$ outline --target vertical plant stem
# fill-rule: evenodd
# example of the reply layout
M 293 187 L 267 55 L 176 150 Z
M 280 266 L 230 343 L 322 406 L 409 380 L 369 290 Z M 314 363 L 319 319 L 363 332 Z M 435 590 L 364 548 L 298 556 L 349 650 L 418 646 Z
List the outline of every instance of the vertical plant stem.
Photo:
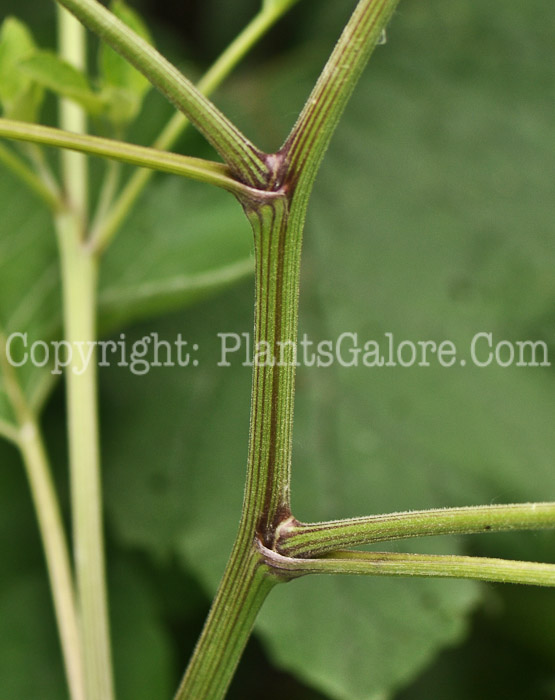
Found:
M 63 150 L 61 154 L 63 186 L 71 207 L 81 216 L 83 227 L 87 217 L 88 201 L 88 172 L 86 156 L 71 151 Z M 65 9 L 58 7 L 59 47 L 60 57 L 86 73 L 86 37 L 84 27 Z M 82 108 L 72 101 L 62 98 L 59 103 L 59 122 L 62 129 L 80 134 L 87 133 L 87 124 L 86 115 Z
M 237 540 L 210 614 L 175 700 L 221 700 L 230 681 L 254 622 L 256 609 L 263 603 L 263 594 L 259 599 L 254 570 L 262 571 L 269 588 L 280 580 L 264 564 L 263 549 L 274 550 L 281 525 L 291 519 L 289 490 L 295 379 L 300 265 L 302 236 L 309 196 L 317 169 L 340 114 L 369 55 L 397 0 L 361 0 L 306 107 L 281 151 L 266 159 L 271 170 L 266 178 L 266 191 L 242 203 L 254 231 L 256 284 L 255 328 L 249 450 L 245 496 Z M 356 37 L 355 46 L 349 45 L 351 34 Z
M 107 700 L 113 697 L 103 537 L 101 482 L 98 440 L 96 360 L 94 351 L 87 365 L 83 365 L 74 351 L 74 357 L 66 370 L 71 486 L 75 564 L 80 610 L 86 684 L 89 698 Z M 69 212 L 55 218 L 61 256 L 65 338 L 75 351 L 80 343 L 86 353 L 96 337 L 96 303 L 97 259 L 88 253 L 80 238 L 80 215 Z
M 34 414 L 31 410 L 17 380 L 14 369 L 9 363 L 5 350 L 5 340 L 0 333 L 0 365 L 7 393 L 18 423 L 13 441 L 20 450 L 29 484 L 44 550 L 64 664 L 71 700 L 86 700 L 78 618 L 71 564 L 61 514 L 41 433 Z
M 255 233 L 256 265 L 256 294 L 253 380 L 247 480 L 242 517 L 236 542 L 210 614 L 175 700 L 219 700 L 225 694 L 246 643 L 258 611 L 269 591 L 279 581 L 270 572 L 260 552 L 259 543 L 271 548 L 278 523 L 290 516 L 289 483 L 295 366 L 294 344 L 296 340 L 301 231 L 290 217 L 288 198 L 281 194 L 266 197 L 265 202 L 246 203 L 245 207 Z
M 73 352 L 74 357 L 66 370 L 72 508 L 75 562 L 87 696 L 91 700 L 110 700 L 114 697 L 113 688 L 105 572 L 98 425 L 96 362 L 94 352 L 87 366 L 82 366 Z M 98 265 L 97 258 L 88 252 L 84 244 L 87 228 L 88 192 L 87 161 L 81 153 L 62 152 L 63 182 L 67 203 L 67 210 L 59 214 L 55 220 L 61 259 L 65 338 L 74 349 L 80 344 L 94 343 L 96 339 L 96 294 Z M 83 27 L 64 10 L 59 9 L 60 51 L 62 58 L 81 68 L 85 66 L 85 37 Z M 60 118 L 61 128 L 78 133 L 86 132 L 86 119 L 82 110 L 62 100 Z

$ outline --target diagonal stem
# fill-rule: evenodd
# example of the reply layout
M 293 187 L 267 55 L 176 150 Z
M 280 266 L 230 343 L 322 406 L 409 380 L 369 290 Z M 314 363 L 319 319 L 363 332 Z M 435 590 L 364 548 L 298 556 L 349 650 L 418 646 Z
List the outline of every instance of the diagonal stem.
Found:
M 65 371 L 66 386 L 73 540 L 85 682 L 88 700 L 111 700 L 114 696 L 104 549 L 102 496 L 99 445 L 98 406 L 95 357 L 93 352 L 90 364 L 79 373 L 72 359 Z M 96 304 L 98 260 L 85 249 L 88 230 L 89 184 L 87 160 L 83 154 L 65 150 L 61 152 L 64 190 L 68 206 L 54 217 L 61 265 L 64 328 L 64 339 L 72 346 L 76 343 L 92 343 L 96 338 Z M 86 45 L 84 28 L 63 8 L 59 7 L 58 17 L 60 56 L 77 67 L 86 67 Z M 83 134 L 86 130 L 86 115 L 80 107 L 62 98 L 60 102 L 60 125 L 65 130 Z
M 555 503 L 525 503 L 523 504 L 495 505 L 402 512 L 349 519 L 306 524 L 291 520 L 281 526 L 276 547 L 281 554 L 294 557 L 314 557 L 342 547 L 350 547 L 384 541 L 436 535 L 481 533 L 498 531 L 555 529 Z
M 252 189 L 236 181 L 232 176 L 227 166 L 203 159 L 177 154 L 106 138 L 75 133 L 55 128 L 8 120 L 0 119 L 0 136 L 7 138 L 71 150 L 85 154 L 109 158 L 115 161 L 178 175 L 220 187 L 237 195 L 248 196 L 252 195 Z
M 55 213 L 60 207 L 60 194 L 46 184 L 42 178 L 23 160 L 18 155 L 7 148 L 0 144 L 0 162 L 14 174 L 23 182 Z
M 11 437 L 21 453 L 35 509 L 44 551 L 64 664 L 71 700 L 86 700 L 78 617 L 73 578 L 68 547 L 58 500 L 41 432 L 35 415 L 30 408 L 20 385 L 14 368 L 10 363 L 5 339 L 0 329 L 0 367 L 6 391 L 17 422 L 11 431 Z
M 307 101 L 296 123 L 281 150 L 289 162 L 289 178 L 294 183 L 301 177 L 309 183 L 313 182 L 318 168 L 341 116 L 356 84 L 396 7 L 398 0 L 360 0 Z
M 187 117 L 212 145 L 225 161 L 236 176 L 250 186 L 264 187 L 268 178 L 268 169 L 264 155 L 241 133 L 239 129 L 220 112 L 211 101 L 200 92 L 182 73 L 153 47 L 105 8 L 96 0 L 57 0 L 66 8 L 135 67 Z
M 297 0 L 287 0 L 281 3 L 264 4 L 260 11 L 219 57 L 197 85 L 197 89 L 206 96 L 210 95 L 223 81 L 248 52 L 258 41 Z M 96 251 L 101 252 L 108 246 L 149 181 L 153 171 L 139 170 L 132 175 L 102 223 L 95 231 L 90 243 Z M 190 122 L 182 112 L 177 112 L 168 122 L 153 144 L 154 149 L 165 150 L 171 148 Z

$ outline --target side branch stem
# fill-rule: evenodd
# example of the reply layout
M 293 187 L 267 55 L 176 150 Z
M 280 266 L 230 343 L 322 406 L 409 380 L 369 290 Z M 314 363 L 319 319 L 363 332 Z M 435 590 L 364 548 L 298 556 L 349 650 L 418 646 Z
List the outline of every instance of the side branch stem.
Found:
M 309 574 L 347 574 L 354 575 L 424 577 L 469 579 L 490 582 L 514 583 L 553 587 L 555 583 L 555 564 L 551 564 L 480 557 L 449 555 L 430 555 L 406 553 L 378 552 L 368 552 L 341 550 L 331 552 L 319 559 L 301 559 L 282 556 L 274 552 L 262 550 L 265 555 L 265 561 L 274 571 L 276 575 L 282 575 L 285 580 Z
M 267 168 L 264 156 L 239 130 L 235 125 L 231 122 L 172 64 L 153 47 L 129 28 L 112 13 L 95 0 L 57 0 L 65 7 L 133 65 L 188 118 L 213 146 L 235 174 L 247 184 L 253 186 L 264 186 L 267 179 Z
M 59 505 L 40 429 L 35 416 L 29 405 L 17 379 L 15 368 L 10 365 L 7 354 L 5 338 L 0 331 L 0 367 L 3 380 L 17 423 L 13 428 L 12 438 L 21 453 L 34 505 L 44 551 L 64 664 L 71 700 L 86 700 L 77 607 L 75 596 L 73 577 L 68 547 Z
M 198 158 L 191 157 L 110 139 L 84 134 L 74 133 L 60 129 L 14 121 L 0 119 L 0 136 L 7 138 L 71 150 L 84 154 L 109 158 L 115 161 L 178 175 L 217 186 L 238 195 L 247 196 L 252 194 L 252 189 L 236 181 L 232 176 L 228 167 L 222 164 Z
M 497 531 L 555 529 L 555 503 L 525 503 L 521 504 L 496 505 L 439 509 L 395 513 L 350 519 L 305 524 L 292 521 L 281 528 L 277 547 L 281 554 L 294 557 L 314 557 L 342 547 L 350 547 L 385 541 L 437 535 L 482 533 Z

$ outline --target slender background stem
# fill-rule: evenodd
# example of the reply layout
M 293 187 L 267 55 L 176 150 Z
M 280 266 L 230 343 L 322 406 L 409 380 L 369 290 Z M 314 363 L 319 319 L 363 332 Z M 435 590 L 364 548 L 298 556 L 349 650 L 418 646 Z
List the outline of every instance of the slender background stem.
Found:
M 76 368 L 71 362 L 66 371 L 72 510 L 76 575 L 87 694 L 88 700 L 113 700 L 113 688 L 104 555 L 97 405 L 96 362 L 94 354 L 86 368 Z M 84 247 L 87 231 L 88 193 L 87 160 L 82 154 L 62 151 L 63 185 L 67 200 L 67 210 L 57 215 L 55 221 L 61 259 L 65 338 L 70 344 L 94 342 L 96 338 L 96 308 L 97 260 Z M 86 44 L 83 27 L 64 10 L 59 10 L 60 56 L 78 67 L 85 67 Z M 79 107 L 62 100 L 60 118 L 62 128 L 82 134 L 86 128 L 85 115 Z
M 31 189 L 52 211 L 56 212 L 60 206 L 60 199 L 59 194 L 46 184 L 27 163 L 16 154 L 1 144 L 0 145 L 0 161 L 5 166 Z
M 96 360 L 94 353 L 86 367 L 80 367 L 78 360 L 68 366 L 66 372 L 72 508 L 76 575 L 80 610 L 82 638 L 88 698 L 101 698 L 110 700 L 113 696 L 103 537 L 102 504 L 98 441 L 96 370 Z M 61 254 L 65 339 L 73 346 L 77 343 L 91 343 L 95 340 L 97 260 L 87 252 L 80 239 L 81 218 L 71 212 L 55 218 Z
M 52 592 L 69 689 L 72 700 L 85 700 L 86 696 L 81 653 L 82 648 L 77 615 L 74 587 L 64 530 L 51 477 L 46 455 L 39 429 L 34 420 L 29 420 L 21 427 L 19 444 L 22 454 L 43 541 L 49 578 Z
M 71 700 L 86 700 L 78 618 L 73 579 L 68 548 L 59 506 L 41 433 L 36 417 L 30 408 L 18 382 L 15 370 L 9 363 L 4 338 L 0 332 L 0 366 L 6 390 L 18 424 L 12 427 L 11 437 L 15 445 L 20 449 L 30 488 L 44 550 L 64 664 Z

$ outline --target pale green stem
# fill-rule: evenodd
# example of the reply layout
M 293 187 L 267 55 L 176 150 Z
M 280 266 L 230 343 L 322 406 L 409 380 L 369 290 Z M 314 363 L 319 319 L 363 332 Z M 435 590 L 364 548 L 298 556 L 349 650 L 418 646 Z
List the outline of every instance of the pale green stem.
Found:
M 52 211 L 56 212 L 60 206 L 60 200 L 55 191 L 44 182 L 42 178 L 35 173 L 19 156 L 0 144 L 0 161 L 5 166 L 32 190 Z
M 345 551 L 334 551 L 319 559 L 302 559 L 282 556 L 271 551 L 264 551 L 266 563 L 271 566 L 276 574 L 280 574 L 286 579 L 311 574 L 347 574 L 379 576 L 430 577 L 468 579 L 489 582 L 524 584 L 554 587 L 555 583 L 555 564 L 508 560 L 492 558 L 450 555 L 429 555 L 406 553 Z
M 75 356 L 66 369 L 66 381 L 73 531 L 73 539 L 87 700 L 110 700 L 114 697 L 106 588 L 99 444 L 96 368 L 95 353 L 84 368 Z M 56 216 L 55 220 L 61 263 L 65 339 L 73 348 L 79 343 L 93 343 L 96 339 L 96 321 L 97 259 L 84 248 L 88 225 L 88 170 L 85 155 L 64 150 L 62 154 L 63 185 L 67 200 L 67 209 Z M 86 48 L 84 28 L 61 7 L 59 13 L 60 56 L 77 67 L 86 70 Z M 80 106 L 61 99 L 60 125 L 63 129 L 83 135 L 86 130 L 86 117 Z
M 173 65 L 154 48 L 95 0 L 57 0 L 87 26 L 138 69 L 141 73 L 179 109 L 184 113 L 213 146 L 237 177 L 252 186 L 263 186 L 267 179 L 267 167 L 264 154 L 260 151 Z
M 61 151 L 62 177 L 66 195 L 73 210 L 80 215 L 83 228 L 88 215 L 88 170 L 86 158 L 78 153 L 67 151 Z M 64 60 L 86 73 L 86 40 L 84 28 L 65 10 L 58 7 L 59 56 Z M 87 133 L 87 120 L 85 112 L 81 107 L 71 100 L 62 98 L 59 102 L 59 122 L 62 129 L 80 134 Z
M 436 535 L 481 533 L 498 531 L 555 529 L 555 503 L 525 503 L 523 504 L 493 505 L 403 512 L 349 519 L 306 524 L 291 520 L 281 525 L 277 542 L 277 549 L 281 554 L 294 557 L 313 557 L 343 547 L 350 547 L 384 541 Z
M 44 550 L 64 664 L 71 700 L 86 700 L 77 609 L 69 554 L 59 506 L 39 426 L 19 385 L 15 372 L 7 357 L 5 339 L 0 334 L 0 365 L 6 391 L 20 427 L 11 426 L 10 435 L 14 443 L 20 450 L 25 468 L 34 505 Z
M 161 151 L 151 148 L 85 134 L 78 134 L 50 127 L 0 119 L 0 136 L 7 138 L 38 143 L 44 145 L 77 151 L 85 154 L 109 158 L 115 161 L 178 175 L 217 186 L 240 196 L 251 196 L 255 191 L 233 179 L 228 167 L 223 164 L 192 157 Z
M 58 201 L 61 202 L 63 197 L 59 183 L 48 163 L 42 150 L 37 146 L 33 144 L 27 144 L 27 154 L 35 168 L 37 174 L 48 189 L 56 195 Z
M 80 608 L 87 697 L 93 699 L 110 700 L 113 696 L 107 597 L 106 592 L 102 513 L 102 494 L 100 473 L 96 368 L 96 358 L 93 350 L 89 363 L 83 364 L 76 352 L 66 371 L 66 379 L 71 477 L 71 495 L 74 537 L 75 565 Z M 55 217 L 61 258 L 65 339 L 73 347 L 83 346 L 87 351 L 96 338 L 96 308 L 97 260 L 87 250 L 81 240 L 80 217 L 71 211 Z
M 73 700 L 85 700 L 86 696 L 81 653 L 81 641 L 76 610 L 75 595 L 65 535 L 44 448 L 37 424 L 30 420 L 21 427 L 19 443 L 27 473 L 39 526 L 42 536 L 51 588 L 53 595 L 58 626 L 70 695 Z
M 208 97 L 223 81 L 248 52 L 268 30 L 297 0 L 288 0 L 280 4 L 275 3 L 263 8 L 220 56 L 197 85 L 197 89 Z M 97 252 L 101 252 L 106 249 L 148 183 L 153 173 L 147 170 L 138 170 L 132 175 L 100 227 L 97 228 L 91 244 Z M 170 149 L 190 123 L 184 114 L 177 112 L 169 121 L 153 144 L 154 149 L 165 150 Z

